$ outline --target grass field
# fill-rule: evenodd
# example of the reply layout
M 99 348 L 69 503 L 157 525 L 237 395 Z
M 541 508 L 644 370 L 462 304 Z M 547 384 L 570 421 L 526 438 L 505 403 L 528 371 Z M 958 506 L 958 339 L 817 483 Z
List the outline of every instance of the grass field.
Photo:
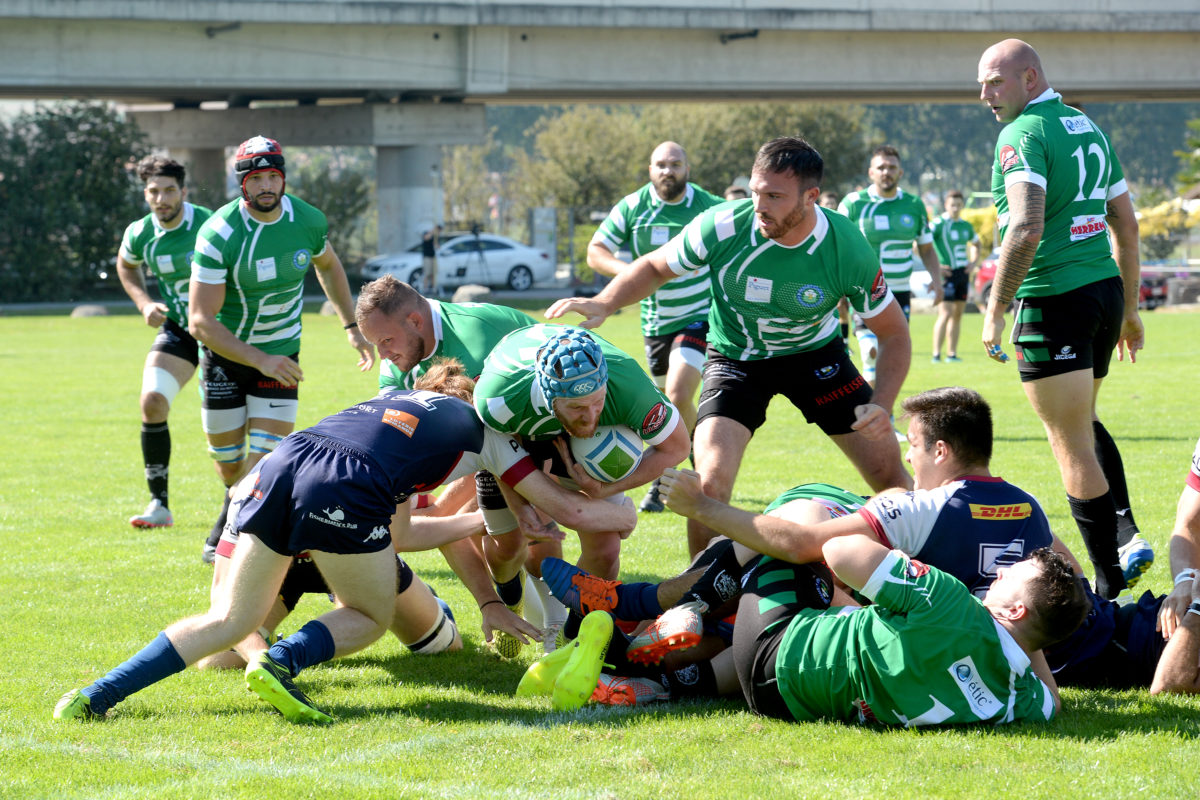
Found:
M 531 657 L 505 664 L 483 650 L 474 603 L 437 554 L 418 554 L 410 562 L 454 606 L 467 643 L 462 653 L 424 659 L 404 654 L 391 636 L 355 656 L 304 672 L 299 683 L 338 723 L 326 728 L 293 727 L 246 691 L 240 674 L 187 671 L 132 697 L 98 724 L 52 722 L 50 712 L 63 691 L 85 685 L 133 653 L 172 620 L 205 609 L 210 573 L 199 561 L 200 544 L 218 507 L 219 486 L 204 451 L 194 382 L 184 389 L 173 408 L 172 508 L 177 522 L 172 529 L 135 533 L 125 521 L 147 502 L 138 442 L 137 400 L 142 362 L 153 335 L 135 315 L 102 318 L 0 317 L 0 406 L 4 455 L 0 475 L 0 609 L 0 798 L 354 798 L 503 797 L 605 798 L 718 797 L 1195 797 L 1200 705 L 1195 698 L 1151 698 L 1148 693 L 1063 690 L 1066 712 L 1052 725 L 920 732 L 855 728 L 839 724 L 787 724 L 753 716 L 735 702 L 666 704 L 644 711 L 589 708 L 571 715 L 552 712 L 546 699 L 515 699 L 511 694 Z M 1158 593 L 1169 587 L 1165 545 L 1200 423 L 1195 416 L 1197 315 L 1155 312 L 1146 316 L 1149 346 L 1136 365 L 1115 364 L 1102 396 L 1100 413 L 1122 449 L 1137 519 L 1161 558 L 1142 582 Z M 914 316 L 914 358 L 904 394 L 951 383 L 975 387 L 993 403 L 997 432 L 994 471 L 1040 497 L 1057 532 L 1082 555 L 1045 436 L 1022 394 L 1014 366 L 993 365 L 980 352 L 978 315 L 966 317 L 962 365 L 929 364 L 931 315 Z M 867 491 L 839 453 L 785 402 L 777 400 L 747 453 L 734 504 L 758 509 L 791 485 L 819 479 Z M 300 425 L 374 394 L 375 374 L 358 374 L 336 319 L 307 315 Z M 622 576 L 630 580 L 666 577 L 685 564 L 684 522 L 670 513 L 644 516 L 623 550 Z M 641 354 L 635 310 L 609 321 L 600 332 L 631 353 Z M 289 633 L 328 604 L 310 596 L 282 630 Z

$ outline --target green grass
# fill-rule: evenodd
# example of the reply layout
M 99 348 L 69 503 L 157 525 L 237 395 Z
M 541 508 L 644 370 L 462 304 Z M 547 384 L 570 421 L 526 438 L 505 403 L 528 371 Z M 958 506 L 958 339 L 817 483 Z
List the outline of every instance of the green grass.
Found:
M 588 708 L 576 714 L 551 713 L 547 699 L 515 699 L 511 694 L 527 662 L 505 664 L 482 651 L 478 612 L 438 555 L 418 554 L 411 563 L 455 607 L 467 643 L 463 653 L 429 658 L 409 656 L 389 637 L 360 654 L 305 672 L 300 684 L 339 721 L 324 729 L 291 726 L 246 691 L 239 674 L 188 671 L 133 696 L 97 725 L 52 722 L 51 707 L 65 690 L 86 684 L 133 653 L 172 620 L 205 609 L 210 571 L 198 562 L 200 543 L 217 509 L 219 487 L 204 451 L 194 382 L 184 389 L 173 408 L 172 529 L 135 533 L 125 521 L 147 501 L 138 442 L 137 398 L 144 355 L 153 334 L 134 315 L 104 318 L 0 317 L 0 418 L 4 456 L 0 474 L 0 609 L 0 798 L 332 797 L 351 798 L 503 797 L 610 798 L 803 796 L 972 797 L 1194 797 L 1200 710 L 1194 698 L 1150 698 L 1146 692 L 1063 691 L 1067 711 L 1052 725 L 922 732 L 862 729 L 836 724 L 790 724 L 754 717 L 735 703 L 674 703 L 639 712 Z M 1143 580 L 1156 593 L 1167 590 L 1166 542 L 1199 424 L 1194 417 L 1196 315 L 1156 313 L 1146 315 L 1149 346 L 1136 365 L 1114 364 L 1099 410 L 1122 449 L 1138 521 L 1163 560 Z M 978 315 L 966 317 L 962 365 L 929 364 L 930 315 L 913 320 L 915 356 L 905 393 L 958 382 L 979 389 L 993 404 L 997 428 L 995 472 L 1037 494 L 1062 538 L 1082 554 L 1045 437 L 1020 388 L 1014 365 L 996 366 L 981 356 Z M 843 457 L 784 401 L 777 401 L 747 454 L 733 502 L 758 508 L 795 483 L 820 479 L 867 491 Z M 334 319 L 308 315 L 302 359 L 301 426 L 374 394 L 375 376 L 354 372 L 353 355 Z M 680 517 L 646 514 L 623 549 L 623 578 L 665 577 L 684 565 L 686 546 Z M 635 311 L 629 310 L 600 330 L 629 353 L 641 354 Z M 323 598 L 308 597 L 284 632 L 327 607 Z

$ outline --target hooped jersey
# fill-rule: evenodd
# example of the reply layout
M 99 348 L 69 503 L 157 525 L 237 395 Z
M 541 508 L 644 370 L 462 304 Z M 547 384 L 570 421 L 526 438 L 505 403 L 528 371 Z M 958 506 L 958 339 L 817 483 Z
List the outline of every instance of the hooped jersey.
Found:
M 1029 103 L 1020 115 L 1002 130 L 997 141 L 992 176 L 992 193 L 997 209 L 997 243 L 1002 241 L 1010 220 L 1006 189 L 1019 182 L 1031 182 L 1045 191 L 1045 221 L 1043 233 L 1027 275 L 1016 294 L 1017 298 L 1055 295 L 1121 274 L 1112 255 L 1106 218 L 1108 201 L 1128 192 L 1123 172 L 1110 142 L 1096 124 L 1081 111 L 1063 104 L 1060 94 L 1049 90 Z
M 963 218 L 953 219 L 944 213 L 934 220 L 932 230 L 933 241 L 940 263 L 950 271 L 966 269 L 970 262 L 968 245 L 973 242 L 978 244 L 979 238 L 972 224 Z
M 1034 496 L 996 477 L 968 476 L 933 489 L 881 494 L 868 501 L 858 513 L 868 522 L 881 543 L 939 568 L 963 582 L 974 595 L 982 597 L 997 575 L 996 570 L 1025 559 L 1035 550 L 1052 545 L 1053 537 L 1045 514 Z
M 726 358 L 749 361 L 815 350 L 840 335 L 836 306 L 843 295 L 861 316 L 868 319 L 880 313 L 892 300 L 875 255 L 865 238 L 845 217 L 827 209 L 814 207 L 815 225 L 807 239 L 794 246 L 783 246 L 765 236 L 758 227 L 752 199 L 727 202 L 700 215 L 669 243 L 665 252 L 669 268 L 679 275 L 708 267 L 712 294 L 708 343 Z
M 823 483 L 807 483 L 792 488 L 781 494 L 766 507 L 763 513 L 768 515 L 790 502 L 801 499 L 816 502 L 827 509 L 831 518 L 847 516 L 862 508 L 866 498 L 835 486 Z
M 893 198 L 881 198 L 872 186 L 864 190 L 852 192 L 843 199 L 837 210 L 855 223 L 875 251 L 889 288 L 893 291 L 910 292 L 909 279 L 917 260 L 913 248 L 914 244 L 926 245 L 933 241 L 926 210 L 923 202 L 917 197 L 898 189 Z
M 166 316 L 185 330 L 188 324 L 188 286 L 191 276 L 191 267 L 197 234 L 201 226 L 214 213 L 208 208 L 184 201 L 176 227 L 165 230 L 153 212 L 128 225 L 124 232 L 120 249 L 120 257 L 132 266 L 147 265 L 157 280 L 162 301 L 167 307 Z
M 432 315 L 435 344 L 433 352 L 406 374 L 390 361 L 381 358 L 379 381 L 380 391 L 395 388 L 412 388 L 414 381 L 426 373 L 435 359 L 452 358 L 462 363 L 466 374 L 473 379 L 478 379 L 487 356 L 498 342 L 510 332 L 536 324 L 536 320 L 520 311 L 509 307 L 484 303 L 444 303 L 429 299 Z
M 860 592 L 875 604 L 857 609 L 801 610 L 790 622 L 776 656 L 777 687 L 796 720 L 826 718 L 909 727 L 915 726 L 1050 720 L 1055 714 L 1053 694 L 1034 672 L 1028 655 L 975 597 L 956 578 L 896 551 L 888 553 Z
M 495 430 L 537 440 L 551 439 L 564 431 L 537 381 L 534 368 L 537 352 L 553 338 L 571 329 L 568 325 L 538 324 L 514 332 L 504 337 L 488 357 L 474 392 L 475 407 L 483 422 Z M 647 446 L 655 446 L 665 441 L 679 423 L 678 411 L 632 358 L 593 332 L 588 331 L 603 351 L 608 373 L 606 398 L 598 425 L 625 425 L 637 432 Z
M 676 203 L 667 203 L 660 198 L 650 182 L 619 201 L 599 227 L 591 241 L 604 247 L 614 254 L 626 247 L 635 259 L 647 254 L 668 243 L 683 227 L 700 213 L 725 201 L 689 182 L 682 197 Z M 647 337 L 673 333 L 708 317 L 710 292 L 707 271 L 702 269 L 672 279 L 640 303 L 642 334 Z
M 241 199 L 232 201 L 221 208 L 201 227 L 197 239 L 191 277 L 201 283 L 225 286 L 225 300 L 216 318 L 239 339 L 273 355 L 291 355 L 299 351 L 304 279 L 315 257 L 320 257 L 326 250 L 328 227 L 325 215 L 313 206 L 286 193 L 280 200 L 281 215 L 272 223 L 259 222 L 250 215 Z

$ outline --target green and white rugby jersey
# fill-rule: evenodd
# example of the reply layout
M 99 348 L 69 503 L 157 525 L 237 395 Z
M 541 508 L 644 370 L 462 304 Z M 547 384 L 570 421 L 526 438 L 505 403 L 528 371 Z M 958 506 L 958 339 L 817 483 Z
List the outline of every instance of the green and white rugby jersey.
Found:
M 1063 104 L 1060 94 L 1049 90 L 1028 104 L 1022 113 L 1002 130 L 997 142 L 992 177 L 992 193 L 998 211 L 997 242 L 1001 242 L 1010 220 L 1006 188 L 1018 182 L 1030 182 L 1045 190 L 1045 227 L 1031 266 L 1015 297 L 1019 298 L 1054 295 L 1121 274 L 1112 255 L 1106 219 L 1106 202 L 1128 192 L 1123 172 L 1107 137 L 1083 112 Z
M 703 211 L 725 201 L 689 182 L 683 196 L 677 203 L 666 203 L 657 194 L 652 184 L 648 183 L 638 191 L 623 198 L 612 210 L 591 239 L 615 254 L 622 248 L 628 248 L 635 259 L 653 251 L 666 244 L 689 222 Z M 706 270 L 701 269 L 670 280 L 640 303 L 643 336 L 649 337 L 676 332 L 695 322 L 707 320 L 710 290 Z
M 847 516 L 862 508 L 866 498 L 830 484 L 820 483 L 807 483 L 792 488 L 782 493 L 765 508 L 763 513 L 768 515 L 790 502 L 803 499 L 813 501 L 827 508 L 832 518 Z
M 965 269 L 970 264 L 968 245 L 972 242 L 978 243 L 979 238 L 972 224 L 964 219 L 952 219 L 944 213 L 935 219 L 932 230 L 933 241 L 941 264 L 949 270 Z
M 432 354 L 420 362 L 408 373 L 402 372 L 395 364 L 385 359 L 381 360 L 379 379 L 380 392 L 391 389 L 411 389 L 415 380 L 425 374 L 436 359 L 454 358 L 462 363 L 467 375 L 477 380 L 483 370 L 485 359 L 495 345 L 509 332 L 536 324 L 536 320 L 520 311 L 508 307 L 483 303 L 455 304 L 429 300 L 433 322 L 433 331 L 436 343 Z
M 713 302 L 708 343 L 724 356 L 736 360 L 756 360 L 814 350 L 840 335 L 836 309 L 839 298 L 846 295 L 854 309 L 867 319 L 876 315 L 893 299 L 884 284 L 875 253 L 856 227 L 843 216 L 817 206 L 814 229 L 804 241 L 790 248 L 765 237 L 758 227 L 751 199 L 742 199 L 708 210 L 687 225 L 664 250 L 669 268 L 678 275 L 708 267 Z
M 201 283 L 226 285 L 225 299 L 216 319 L 241 340 L 273 355 L 290 355 L 299 351 L 304 278 L 314 258 L 322 255 L 326 249 L 328 227 L 325 215 L 313 206 L 287 193 L 280 201 L 281 216 L 272 223 L 262 223 L 250 216 L 240 198 L 221 207 L 199 230 L 191 277 Z
M 163 228 L 153 212 L 128 225 L 124 232 L 120 252 L 121 259 L 135 266 L 148 265 L 157 280 L 162 301 L 167 307 L 167 317 L 186 330 L 188 323 L 187 304 L 192 261 L 198 229 L 214 213 L 208 208 L 184 202 L 176 226 L 168 230 Z
M 564 432 L 536 380 L 534 366 L 537 352 L 549 341 L 572 327 L 550 324 L 538 324 L 512 332 L 504 337 L 488 356 L 474 392 L 475 409 L 486 425 L 502 433 L 517 434 L 532 440 L 550 439 Z M 647 446 L 654 446 L 666 440 L 679 423 L 679 413 L 633 358 L 593 332 L 587 331 L 600 346 L 606 362 L 608 375 L 606 400 L 598 425 L 625 425 L 637 432 Z
M 876 252 L 888 286 L 893 291 L 910 292 L 909 278 L 918 260 L 913 249 L 914 244 L 928 244 L 932 242 L 927 213 L 923 202 L 917 197 L 898 189 L 893 198 L 881 198 L 872 187 L 848 194 L 841 202 L 837 210 L 856 224 Z
M 1053 695 L 1033 671 L 1028 655 L 960 581 L 894 550 L 887 555 L 861 591 L 875 605 L 856 609 L 803 610 L 790 622 L 775 660 L 779 691 L 796 719 L 829 718 L 907 726 L 1049 720 L 1055 715 Z

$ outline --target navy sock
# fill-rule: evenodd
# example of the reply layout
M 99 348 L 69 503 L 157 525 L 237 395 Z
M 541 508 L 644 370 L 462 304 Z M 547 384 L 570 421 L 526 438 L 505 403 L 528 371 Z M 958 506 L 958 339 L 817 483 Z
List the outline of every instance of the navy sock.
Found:
M 1106 599 L 1113 599 L 1126 586 L 1117 551 L 1117 529 L 1115 508 L 1110 491 L 1098 497 L 1085 500 L 1068 496 L 1071 513 L 1077 525 L 1095 571 L 1095 592 Z
M 501 601 L 507 606 L 514 606 L 519 603 L 523 595 L 524 581 L 525 572 L 519 570 L 517 575 L 508 581 L 501 583 L 495 583 L 497 593 Z
M 318 620 L 312 620 L 303 626 L 299 631 L 276 643 L 268 651 L 268 655 L 276 662 L 287 669 L 293 677 L 299 674 L 303 669 L 332 659 L 335 651 L 335 645 L 329 629 Z
M 693 586 L 681 599 L 680 605 L 697 599 L 704 602 L 709 610 L 715 610 L 740 592 L 743 567 L 739 564 L 731 541 L 727 547 L 722 541 L 708 549 L 715 552 L 716 556 Z
M 205 543 L 215 547 L 219 541 L 227 520 L 228 512 L 231 500 L 228 489 L 230 488 L 226 486 L 222 509 L 217 519 L 209 533 Z
M 662 614 L 664 610 L 658 600 L 657 595 L 658 584 L 642 582 L 622 584 L 616 589 L 618 600 L 613 613 L 618 619 L 635 621 L 653 619 Z
M 669 692 L 672 699 L 677 699 L 683 697 L 707 697 L 714 698 L 719 696 L 715 674 L 710 661 L 702 661 L 676 669 L 663 671 L 660 675 L 660 682 L 664 684 Z
M 145 474 L 151 496 L 161 501 L 162 505 L 169 507 L 168 498 L 168 479 L 171 450 L 171 439 L 168 423 L 143 423 L 141 427 L 141 444 L 143 455 Z
M 1095 444 L 1094 450 L 1111 492 L 1117 515 L 1117 545 L 1126 545 L 1139 531 L 1132 513 L 1122 457 L 1116 444 L 1102 423 L 1096 419 L 1093 423 Z
M 81 691 L 88 697 L 94 713 L 102 714 L 130 695 L 185 669 L 186 665 L 163 631 L 156 638 L 135 655 Z

